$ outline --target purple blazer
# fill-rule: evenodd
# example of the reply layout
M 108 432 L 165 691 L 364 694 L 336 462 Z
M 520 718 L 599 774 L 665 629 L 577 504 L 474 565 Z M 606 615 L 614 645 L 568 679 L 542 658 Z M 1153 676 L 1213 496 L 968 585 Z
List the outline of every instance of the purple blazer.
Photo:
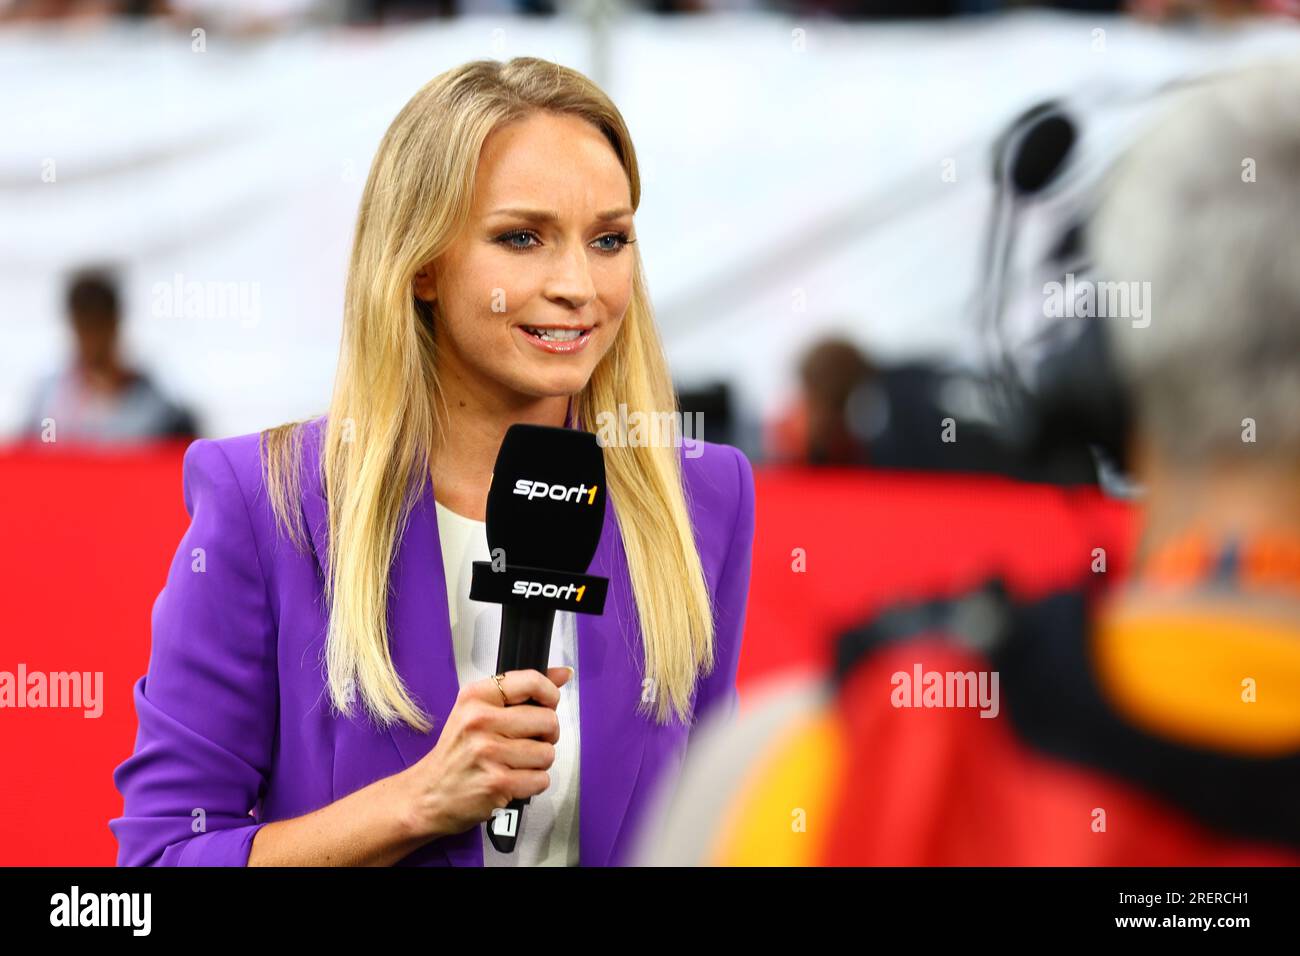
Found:
M 246 865 L 255 831 L 269 822 L 306 814 L 419 761 L 435 744 L 459 691 L 433 491 L 428 481 L 396 549 L 389 610 L 393 660 L 411 692 L 435 722 L 430 734 L 419 734 L 404 724 L 379 730 L 358 707 L 353 718 L 331 717 L 322 659 L 326 622 L 322 589 L 327 537 L 326 506 L 317 472 L 324 416 L 305 425 L 302 505 L 313 548 L 302 553 L 277 531 L 261 478 L 257 433 L 191 443 L 183 460 L 184 502 L 191 519 L 153 609 L 149 670 L 133 686 L 138 729 L 134 753 L 116 768 L 113 781 L 125 800 L 122 815 L 108 822 L 119 844 L 118 865 Z M 715 706 L 736 713 L 735 681 L 745 615 L 754 527 L 754 486 L 750 462 L 733 446 L 700 442 L 693 458 L 681 450 L 688 505 L 707 582 L 715 606 L 717 665 L 695 688 L 692 723 L 659 725 L 635 711 L 642 693 L 643 645 L 612 499 L 608 499 L 603 533 L 589 573 L 611 579 L 603 616 L 577 615 L 581 737 L 579 819 L 581 865 L 623 865 L 660 789 L 676 782 L 693 727 Z M 483 866 L 480 827 L 429 842 L 397 865 Z

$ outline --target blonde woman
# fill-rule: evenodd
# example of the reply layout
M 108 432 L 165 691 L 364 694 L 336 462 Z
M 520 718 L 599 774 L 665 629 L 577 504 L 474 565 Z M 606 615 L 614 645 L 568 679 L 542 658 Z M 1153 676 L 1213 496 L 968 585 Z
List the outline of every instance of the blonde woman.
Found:
M 191 444 L 184 459 L 184 497 L 191 520 L 155 607 L 150 668 L 133 689 L 139 724 L 136 750 L 114 773 L 125 810 L 111 822 L 122 865 L 615 865 L 625 862 L 648 805 L 676 780 L 695 723 L 706 712 L 733 712 L 754 526 L 753 476 L 739 450 L 645 429 L 619 432 L 610 423 L 678 411 L 635 242 L 640 177 L 629 132 L 611 100 L 580 73 L 536 58 L 470 62 L 436 77 L 405 105 L 382 141 L 363 193 L 347 284 L 341 357 L 328 415 L 258 433 Z M 602 540 L 589 572 L 611 579 L 603 616 L 557 614 L 549 671 L 494 672 L 500 608 L 469 600 L 469 565 L 489 558 L 483 524 L 492 468 L 505 429 L 518 422 L 581 428 L 601 435 L 609 495 Z M 530 798 L 516 849 L 500 854 L 487 839 L 485 821 L 515 798 Z

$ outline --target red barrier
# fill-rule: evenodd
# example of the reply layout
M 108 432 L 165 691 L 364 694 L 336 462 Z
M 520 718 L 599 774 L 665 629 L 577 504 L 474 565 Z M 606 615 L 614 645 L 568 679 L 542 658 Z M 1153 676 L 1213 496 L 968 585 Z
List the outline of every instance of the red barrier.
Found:
M 0 640 L 0 672 L 102 672 L 102 716 L 87 719 L 80 708 L 0 709 L 0 865 L 113 865 L 117 847 L 106 822 L 122 812 L 111 772 L 133 749 L 136 722 L 131 697 L 132 684 L 148 667 L 151 610 L 188 519 L 182 501 L 181 470 L 184 442 L 140 451 L 93 452 L 14 448 L 0 452 L 0 578 L 4 583 L 5 630 Z M 779 671 L 825 665 L 832 635 L 873 608 L 913 594 L 944 593 L 974 584 L 993 568 L 1003 569 L 1013 587 L 1030 594 L 1089 572 L 1094 548 L 1106 548 L 1109 574 L 1120 572 L 1129 548 L 1129 510 L 1092 492 L 1030 486 L 994 478 L 756 468 L 758 518 L 747 628 L 739 678 L 741 690 Z
M 765 467 L 756 471 L 757 528 L 745 641 L 738 682 L 742 688 L 781 672 L 829 667 L 834 636 L 880 608 L 904 600 L 955 594 L 979 585 L 988 574 L 1001 573 L 1012 592 L 1028 598 L 1094 575 L 1095 549 L 1103 549 L 1106 570 L 1102 585 L 1121 579 L 1133 551 L 1135 526 L 1132 507 L 1092 489 L 1027 484 L 993 476 Z
M 81 708 L 0 709 L 0 865 L 114 865 L 117 847 L 106 821 L 120 814 L 122 803 L 110 779 L 113 770 L 133 749 L 136 721 L 131 695 L 133 682 L 147 669 L 152 606 L 188 520 L 182 499 L 181 464 L 186 442 L 133 451 L 50 451 L 16 448 L 0 452 L 0 578 L 4 583 L 5 634 L 0 639 L 0 670 L 15 673 L 21 663 L 30 672 L 102 672 L 102 715 L 88 719 Z

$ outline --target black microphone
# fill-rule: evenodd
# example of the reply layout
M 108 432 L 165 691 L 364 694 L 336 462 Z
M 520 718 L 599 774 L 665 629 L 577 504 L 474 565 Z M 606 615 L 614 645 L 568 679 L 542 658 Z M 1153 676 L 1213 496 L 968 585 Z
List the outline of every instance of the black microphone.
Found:
M 1022 385 L 1010 359 L 1002 328 L 1003 310 L 1009 264 L 1013 255 L 1019 219 L 1026 204 L 1046 192 L 1061 179 L 1074 153 L 1079 134 L 1078 127 L 1058 101 L 1050 100 L 1034 106 L 1017 117 L 998 137 L 993 146 L 993 175 L 994 197 L 986 234 L 981 272 L 984 279 L 978 320 L 983 334 L 994 338 L 999 347 L 990 365 L 998 371 L 1002 380 L 994 398 L 1015 410 L 1018 386 Z
M 470 598 L 503 605 L 496 673 L 529 668 L 546 673 L 556 610 L 598 615 L 603 613 L 609 579 L 586 574 L 601 539 L 606 508 L 604 456 L 593 432 L 516 423 L 507 430 L 496 460 L 486 508 L 486 533 L 492 561 L 473 563 Z M 502 853 L 514 851 L 527 797 L 494 811 L 487 833 L 494 847 Z
M 1018 116 L 999 138 L 994 147 L 994 185 L 1004 182 L 1010 185 L 1017 196 L 1024 197 L 1036 195 L 1054 183 L 1065 170 L 1079 136 L 1078 126 L 1060 103 L 1051 100 L 1038 104 Z

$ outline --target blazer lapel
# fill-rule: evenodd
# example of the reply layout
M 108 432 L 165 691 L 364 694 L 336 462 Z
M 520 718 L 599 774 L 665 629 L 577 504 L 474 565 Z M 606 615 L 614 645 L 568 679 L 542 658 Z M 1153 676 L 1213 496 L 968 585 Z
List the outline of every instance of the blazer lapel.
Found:
M 580 864 L 608 865 L 640 772 L 650 720 L 635 712 L 642 692 L 643 653 L 637 614 L 612 500 L 607 496 L 604 529 L 589 573 L 611 579 L 603 616 L 577 615 L 580 742 L 579 777 Z M 397 670 L 412 695 L 434 722 L 429 734 L 421 734 L 401 722 L 387 729 L 406 767 L 410 767 L 432 750 L 453 707 L 459 691 L 434 493 L 430 478 L 412 511 L 398 546 L 391 573 L 390 648 Z M 324 419 L 309 446 L 301 500 L 318 565 L 324 574 L 328 568 L 328 516 L 318 466 Z M 482 865 L 481 844 L 474 829 L 452 837 L 446 855 L 459 865 Z

